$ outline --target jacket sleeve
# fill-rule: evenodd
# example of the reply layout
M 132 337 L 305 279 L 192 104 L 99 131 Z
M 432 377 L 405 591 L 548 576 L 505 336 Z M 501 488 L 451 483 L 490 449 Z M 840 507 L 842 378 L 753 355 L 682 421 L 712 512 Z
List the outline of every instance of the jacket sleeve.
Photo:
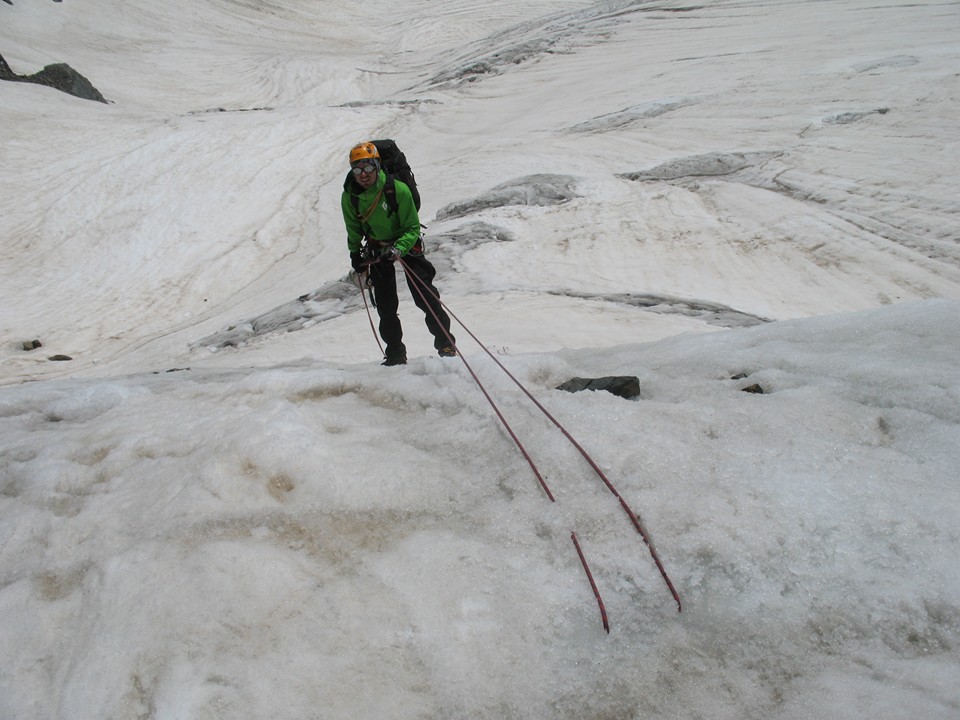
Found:
M 398 180 L 395 184 L 396 197 L 398 206 L 397 216 L 400 227 L 400 235 L 394 244 L 402 255 L 406 255 L 419 239 L 421 234 L 421 229 L 419 217 L 410 189 L 406 184 Z
M 356 252 L 360 249 L 363 236 L 363 231 L 361 225 L 351 202 L 348 192 L 344 191 L 341 196 L 341 208 L 347 233 L 347 245 L 349 253 Z

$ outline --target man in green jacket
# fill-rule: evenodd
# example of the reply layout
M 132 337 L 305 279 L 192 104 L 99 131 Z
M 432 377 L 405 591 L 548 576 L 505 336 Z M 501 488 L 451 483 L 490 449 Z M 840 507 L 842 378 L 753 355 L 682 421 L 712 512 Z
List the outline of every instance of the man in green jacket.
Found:
M 398 365 L 407 363 L 406 348 L 402 340 L 403 331 L 399 318 L 395 262 L 401 259 L 409 288 L 416 304 L 424 313 L 426 326 L 434 338 L 434 345 L 440 357 L 456 356 L 455 340 L 450 333 L 450 320 L 440 303 L 439 293 L 432 283 L 437 271 L 425 257 L 418 213 L 409 187 L 401 181 L 391 178 L 381 169 L 379 152 L 373 143 L 365 142 L 354 147 L 350 153 L 351 171 L 345 181 L 340 203 L 347 232 L 347 243 L 353 268 L 359 274 L 367 272 L 373 288 L 379 320 L 379 332 L 386 345 L 384 365 Z M 410 277 L 409 273 L 415 275 L 421 282 Z

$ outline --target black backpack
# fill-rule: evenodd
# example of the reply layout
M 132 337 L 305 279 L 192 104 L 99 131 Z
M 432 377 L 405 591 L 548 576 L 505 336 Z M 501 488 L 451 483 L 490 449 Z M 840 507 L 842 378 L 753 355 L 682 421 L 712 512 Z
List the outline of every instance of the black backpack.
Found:
M 404 154 L 393 139 L 380 139 L 371 141 L 377 148 L 380 159 L 380 165 L 387 175 L 387 180 L 384 190 L 388 206 L 396 213 L 398 209 L 394 179 L 398 179 L 408 186 L 411 192 L 416 209 L 420 211 L 421 201 L 414 175 Z M 357 210 L 358 201 L 356 196 L 351 195 L 352 203 Z
M 371 141 L 377 148 L 380 158 L 381 166 L 388 176 L 398 179 L 408 186 L 412 194 L 415 206 L 419 212 L 421 201 L 417 187 L 415 177 L 404 154 L 393 139 L 380 139 Z M 395 193 L 391 182 L 390 187 L 387 191 L 388 196 L 393 195 L 392 204 L 396 204 Z

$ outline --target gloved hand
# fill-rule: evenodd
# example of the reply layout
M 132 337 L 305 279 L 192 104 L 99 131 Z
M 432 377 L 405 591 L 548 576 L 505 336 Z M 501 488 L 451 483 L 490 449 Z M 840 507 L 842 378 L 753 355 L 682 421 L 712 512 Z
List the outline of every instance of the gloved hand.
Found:
M 367 269 L 360 251 L 350 252 L 350 259 L 353 270 L 359 274 L 366 271 Z
M 381 253 L 381 260 L 392 263 L 401 257 L 400 251 L 394 246 L 389 247 L 384 249 Z

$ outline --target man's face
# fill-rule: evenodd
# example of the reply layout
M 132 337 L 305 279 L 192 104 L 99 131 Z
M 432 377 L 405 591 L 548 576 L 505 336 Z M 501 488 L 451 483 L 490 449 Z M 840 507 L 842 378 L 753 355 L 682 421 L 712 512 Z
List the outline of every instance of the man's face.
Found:
M 352 171 L 357 182 L 363 189 L 367 189 L 375 183 L 378 176 L 378 166 L 376 162 L 372 160 L 363 160 L 356 163 L 352 166 Z

